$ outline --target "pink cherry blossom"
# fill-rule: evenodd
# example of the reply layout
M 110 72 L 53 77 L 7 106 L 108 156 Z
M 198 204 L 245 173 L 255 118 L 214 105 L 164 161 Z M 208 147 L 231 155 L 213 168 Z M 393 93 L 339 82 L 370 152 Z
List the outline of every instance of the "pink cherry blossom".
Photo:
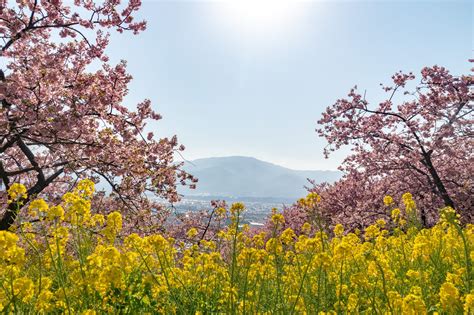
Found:
M 325 152 L 326 156 L 344 146 L 349 145 L 352 152 L 344 161 L 340 169 L 346 173 L 343 179 L 332 185 L 317 185 L 312 189 L 322 195 L 322 204 L 332 222 L 342 222 L 361 227 L 379 217 L 389 217 L 389 212 L 383 207 L 382 198 L 388 194 L 398 199 L 404 192 L 411 192 L 417 202 L 422 223 L 428 225 L 435 222 L 438 209 L 444 205 L 453 207 L 461 214 L 465 222 L 474 222 L 473 173 L 474 158 L 473 105 L 472 76 L 454 76 L 445 68 L 437 66 L 423 68 L 421 72 L 421 82 L 413 89 L 408 89 L 409 82 L 416 79 L 412 73 L 406 74 L 399 72 L 392 77 L 393 85 L 382 88 L 388 93 L 388 97 L 375 106 L 370 104 L 355 88 L 350 91 L 348 98 L 340 99 L 322 114 L 317 132 L 329 142 Z
M 108 30 L 130 31 L 136 34 L 145 29 L 146 23 L 132 18 L 142 3 L 137 0 L 125 2 L 110 0 L 97 2 L 76 0 L 72 3 L 60 1 L 25 0 L 14 3 L 0 1 L 0 27 L 2 64 L 0 72 L 0 179 L 5 189 L 15 182 L 23 183 L 28 189 L 28 198 L 21 203 L 11 203 L 1 214 L 0 229 L 7 229 L 14 223 L 19 209 L 32 198 L 40 194 L 52 199 L 70 189 L 77 178 L 88 177 L 110 184 L 113 193 L 107 202 L 100 198 L 104 209 L 114 210 L 122 208 L 132 224 L 142 220 L 150 213 L 157 216 L 156 222 L 147 219 L 150 224 L 158 224 L 164 220 L 161 206 L 149 198 L 150 194 L 174 202 L 180 198 L 176 190 L 176 182 L 187 183 L 196 181 L 174 161 L 174 152 L 181 150 L 176 137 L 158 139 L 151 134 L 143 135 L 147 121 L 161 119 L 160 115 L 153 111 L 149 99 L 138 104 L 136 112 L 122 105 L 132 77 L 127 73 L 125 60 L 115 65 L 109 64 L 105 51 L 109 41 Z M 0 197 L 6 199 L 4 190 Z M 59 41 L 55 35 L 62 36 Z

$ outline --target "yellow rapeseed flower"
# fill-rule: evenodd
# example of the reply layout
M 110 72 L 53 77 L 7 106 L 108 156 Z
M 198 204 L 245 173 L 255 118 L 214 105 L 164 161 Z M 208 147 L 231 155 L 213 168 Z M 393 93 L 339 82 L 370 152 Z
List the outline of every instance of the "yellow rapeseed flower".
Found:
M 344 231 L 344 228 L 342 224 L 338 224 L 334 227 L 333 231 L 335 235 L 335 236 L 339 237 L 343 235 Z
M 231 223 L 218 229 L 226 210 L 215 209 L 219 223 L 211 226 L 208 235 L 213 240 L 189 241 L 199 236 L 200 226 L 190 227 L 186 236 L 176 240 L 166 234 L 128 235 L 122 231 L 122 215 L 114 211 L 105 218 L 91 209 L 93 183 L 85 181 L 70 193 L 64 195 L 62 204 L 55 206 L 39 199 L 32 203 L 32 211 L 47 221 L 26 223 L 19 212 L 20 229 L 15 233 L 0 230 L 0 313 L 73 313 L 84 314 L 132 312 L 169 314 L 184 313 L 191 309 L 198 314 L 214 313 L 257 314 L 281 313 L 314 314 L 362 313 L 399 314 L 424 314 L 428 312 L 448 314 L 474 314 L 474 292 L 468 285 L 470 261 L 466 262 L 466 255 L 474 261 L 474 225 L 458 225 L 459 215 L 451 208 L 442 209 L 439 223 L 432 227 L 421 229 L 411 224 L 416 220 L 416 210 L 411 194 L 403 194 L 404 207 L 413 209 L 412 215 L 397 208 L 392 210 L 392 218 L 398 226 L 392 232 L 382 219 L 365 229 L 365 238 L 358 230 L 344 232 L 344 226 L 336 224 L 330 236 L 326 229 L 316 229 L 306 222 L 295 231 L 285 227 L 283 215 L 274 209 L 270 218 L 274 228 L 250 229 L 239 220 L 245 205 L 237 203 L 230 208 Z M 317 205 L 319 196 L 314 194 L 302 199 L 306 210 Z M 404 219 L 410 223 L 408 229 L 400 228 Z M 17 191 L 16 199 L 22 196 L 22 190 Z M 116 239 L 119 232 L 125 237 Z M 64 216 L 66 222 L 58 222 Z M 105 225 L 101 231 L 95 228 Z
M 119 212 L 115 211 L 107 215 L 107 221 L 106 226 L 103 231 L 104 234 L 109 241 L 113 241 L 118 233 L 122 230 L 122 216 Z
M 194 238 L 198 233 L 197 229 L 196 228 L 192 228 L 188 230 L 187 233 L 187 237 L 190 238 Z
M 26 277 L 22 277 L 13 281 L 13 291 L 16 297 L 21 299 L 23 302 L 27 302 L 33 298 L 34 292 L 34 285 L 32 280 Z
M 275 225 L 282 224 L 285 222 L 284 216 L 280 213 L 276 213 L 272 215 L 271 220 Z
M 445 282 L 441 287 L 439 292 L 440 300 L 441 305 L 444 310 L 450 312 L 455 312 L 459 302 L 459 291 L 453 284 L 449 282 Z
M 38 216 L 42 217 L 47 212 L 49 207 L 45 200 L 41 199 L 34 199 L 30 204 L 28 208 L 28 212 L 30 216 L 34 217 Z
M 53 220 L 57 219 L 61 221 L 62 220 L 64 219 L 64 209 L 61 207 L 63 206 L 57 205 L 59 206 L 54 206 L 50 208 L 47 214 L 49 220 Z
M 21 198 L 23 198 L 23 199 L 27 197 L 27 191 L 26 187 L 22 184 L 17 183 L 13 183 L 8 190 L 8 196 L 9 198 L 8 202 L 11 203 L 9 202 L 15 201 Z
M 474 291 L 473 293 L 467 294 L 465 298 L 464 309 L 465 314 L 470 314 L 474 313 Z
M 394 202 L 392 197 L 388 195 L 384 197 L 383 200 L 384 204 L 387 206 L 389 206 L 393 204 L 393 202 Z
M 77 185 L 76 190 L 82 198 L 90 198 L 93 194 L 95 190 L 95 186 L 94 182 L 88 179 L 82 179 Z
M 303 233 L 307 235 L 309 235 L 311 231 L 312 227 L 310 226 L 312 225 L 307 222 L 305 222 L 301 227 L 302 234 Z

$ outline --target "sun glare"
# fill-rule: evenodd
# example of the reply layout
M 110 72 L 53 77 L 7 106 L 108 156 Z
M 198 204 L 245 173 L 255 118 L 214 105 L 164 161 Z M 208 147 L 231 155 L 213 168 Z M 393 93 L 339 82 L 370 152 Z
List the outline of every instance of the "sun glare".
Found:
M 280 37 L 295 27 L 299 18 L 303 12 L 302 5 L 302 1 L 288 0 L 224 0 L 218 2 L 216 13 L 219 19 L 220 26 L 228 33 L 233 33 L 239 36 L 244 36 L 246 39 L 251 38 L 257 38 L 260 40 L 264 37 Z

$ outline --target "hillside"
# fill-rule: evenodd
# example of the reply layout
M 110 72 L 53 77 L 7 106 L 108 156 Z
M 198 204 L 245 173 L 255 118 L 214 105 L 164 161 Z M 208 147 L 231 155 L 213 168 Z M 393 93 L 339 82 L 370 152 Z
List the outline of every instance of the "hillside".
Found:
M 309 184 L 307 178 L 313 179 L 317 182 L 332 182 L 340 178 L 341 173 L 336 171 L 321 171 L 315 170 L 311 171 L 295 170 L 290 169 L 250 157 L 233 156 L 231 157 L 218 157 L 199 159 L 186 163 L 184 169 L 195 176 L 199 179 L 197 190 L 191 190 L 187 188 L 181 188 L 180 193 L 190 196 L 213 196 L 236 197 L 265 198 L 298 198 L 304 196 L 306 193 L 304 186 Z

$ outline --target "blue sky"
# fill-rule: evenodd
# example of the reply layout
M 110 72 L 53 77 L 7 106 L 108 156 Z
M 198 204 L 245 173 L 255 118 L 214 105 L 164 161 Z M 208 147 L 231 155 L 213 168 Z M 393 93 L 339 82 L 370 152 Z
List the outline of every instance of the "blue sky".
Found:
M 329 160 L 323 158 L 324 139 L 318 138 L 315 132 L 316 122 L 325 108 L 344 96 L 356 84 L 367 93 L 367 99 L 379 102 L 383 96 L 378 83 L 387 83 L 393 73 L 399 70 L 419 72 L 423 66 L 436 64 L 445 66 L 456 74 L 468 74 L 471 66 L 467 60 L 472 57 L 473 43 L 473 6 L 470 1 L 402 1 L 398 2 L 378 1 L 318 1 L 299 3 L 296 17 L 280 23 L 276 18 L 268 25 L 233 16 L 231 11 L 222 9 L 223 3 L 207 1 L 145 1 L 139 17 L 148 20 L 148 30 L 138 36 L 113 34 L 108 53 L 112 61 L 127 60 L 129 72 L 134 76 L 126 102 L 128 106 L 133 106 L 145 97 L 151 99 L 155 110 L 162 114 L 164 119 L 149 126 L 158 137 L 176 135 L 187 148 L 183 155 L 187 159 L 215 156 L 243 155 L 251 156 L 295 169 L 336 169 L 348 150 L 334 154 Z

